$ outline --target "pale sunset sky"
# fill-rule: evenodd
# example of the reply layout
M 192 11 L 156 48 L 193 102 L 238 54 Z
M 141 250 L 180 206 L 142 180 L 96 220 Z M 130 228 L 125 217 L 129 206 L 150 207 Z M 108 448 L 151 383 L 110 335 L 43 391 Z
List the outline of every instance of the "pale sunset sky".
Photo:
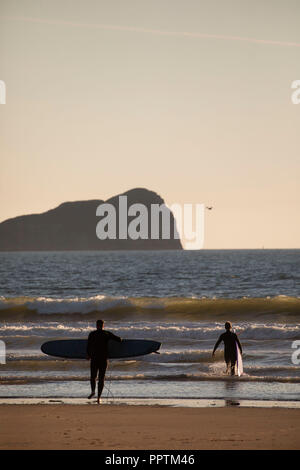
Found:
M 0 105 L 0 221 L 23 214 L 44 212 L 66 201 L 105 199 L 135 187 L 144 187 L 159 193 L 168 204 L 202 203 L 215 207 L 205 213 L 205 248 L 300 248 L 299 202 L 300 158 L 300 104 L 292 104 L 292 82 L 300 79 L 300 0 L 46 0 L 0 0 L 0 79 L 6 83 L 6 105 Z

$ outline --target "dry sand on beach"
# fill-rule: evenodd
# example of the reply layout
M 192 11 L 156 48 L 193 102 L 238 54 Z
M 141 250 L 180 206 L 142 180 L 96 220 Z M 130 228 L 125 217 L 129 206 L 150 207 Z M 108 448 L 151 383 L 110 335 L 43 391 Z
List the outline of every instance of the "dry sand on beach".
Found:
M 255 449 L 300 449 L 300 409 L 226 408 L 176 408 L 160 406 L 145 406 L 107 405 L 101 406 L 89 405 L 0 405 L 1 424 L 0 431 L 0 449 L 138 449 Z

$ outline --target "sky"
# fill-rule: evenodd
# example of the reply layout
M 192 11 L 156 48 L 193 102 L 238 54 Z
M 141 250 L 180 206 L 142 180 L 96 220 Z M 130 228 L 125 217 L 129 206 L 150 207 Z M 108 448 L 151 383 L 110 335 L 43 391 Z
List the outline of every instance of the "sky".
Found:
M 300 105 L 292 102 L 292 82 L 300 79 L 300 2 L 296 0 L 183 0 L 0 0 L 0 79 L 6 83 L 6 104 L 0 104 L 0 221 L 23 214 L 44 212 L 66 201 L 105 199 L 136 187 L 144 187 L 159 193 L 168 204 L 204 204 L 214 209 L 205 213 L 205 248 L 300 248 L 299 202 L 300 158 Z

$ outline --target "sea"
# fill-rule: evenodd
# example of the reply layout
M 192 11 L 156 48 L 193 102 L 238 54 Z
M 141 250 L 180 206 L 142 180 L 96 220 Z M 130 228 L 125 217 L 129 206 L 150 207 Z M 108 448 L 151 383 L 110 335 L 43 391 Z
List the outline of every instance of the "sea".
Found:
M 60 359 L 43 354 L 40 347 L 45 341 L 63 339 L 85 339 L 95 327 L 96 319 L 104 319 L 106 329 L 125 339 L 148 339 L 161 342 L 160 353 L 120 360 L 109 360 L 102 403 L 147 403 L 202 406 L 237 405 L 249 402 L 276 403 L 300 405 L 300 250 L 259 250 L 139 251 L 26 252 L 0 252 L 0 341 L 2 354 L 0 368 L 0 401 L 27 399 L 48 403 L 71 402 L 89 403 L 87 397 L 90 391 L 88 361 Z M 213 359 L 212 350 L 223 329 L 225 321 L 230 321 L 243 347 L 244 374 L 240 377 L 227 375 L 222 344 Z

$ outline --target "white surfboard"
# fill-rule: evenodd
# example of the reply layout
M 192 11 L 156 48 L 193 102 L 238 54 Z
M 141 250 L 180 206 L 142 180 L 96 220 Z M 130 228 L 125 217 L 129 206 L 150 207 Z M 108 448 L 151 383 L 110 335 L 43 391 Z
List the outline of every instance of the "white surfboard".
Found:
M 238 346 L 238 344 L 236 341 L 237 358 L 236 367 L 238 377 L 239 375 L 240 377 L 243 373 L 243 365 L 242 356 L 240 352 L 240 350 Z

